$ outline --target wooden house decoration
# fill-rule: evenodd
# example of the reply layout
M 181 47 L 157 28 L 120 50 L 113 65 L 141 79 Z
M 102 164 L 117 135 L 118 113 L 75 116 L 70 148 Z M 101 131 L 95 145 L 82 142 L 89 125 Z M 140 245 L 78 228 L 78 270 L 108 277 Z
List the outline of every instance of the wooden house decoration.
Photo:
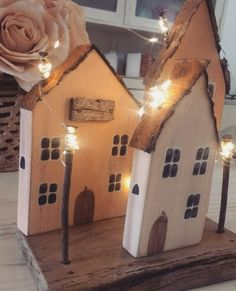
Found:
M 140 257 L 196 244 L 201 241 L 208 205 L 215 154 L 218 144 L 218 132 L 225 95 L 229 88 L 229 75 L 226 60 L 220 61 L 220 48 L 214 12 L 211 1 L 197 0 L 187 0 L 183 5 L 174 23 L 168 39 L 168 46 L 162 49 L 157 59 L 145 78 L 145 84 L 147 90 L 167 80 L 172 80 L 167 97 L 163 104 L 157 109 L 144 115 L 131 140 L 131 146 L 135 148 L 130 189 L 125 224 L 123 243 L 124 248 L 135 257 Z
M 128 190 L 127 181 L 130 175 L 132 162 L 132 149 L 128 147 L 129 141 L 138 122 L 138 104 L 129 92 L 124 84 L 100 52 L 95 46 L 85 45 L 77 48 L 74 52 L 62 65 L 58 67 L 47 81 L 40 87 L 44 98 L 40 98 L 40 88 L 37 84 L 23 99 L 21 113 L 21 130 L 18 217 L 18 227 L 26 236 L 53 230 L 60 228 L 60 212 L 64 170 L 61 160 L 63 149 L 63 139 L 65 135 L 65 130 L 60 123 L 77 127 L 77 133 L 81 149 L 74 154 L 70 199 L 70 226 L 125 215 Z

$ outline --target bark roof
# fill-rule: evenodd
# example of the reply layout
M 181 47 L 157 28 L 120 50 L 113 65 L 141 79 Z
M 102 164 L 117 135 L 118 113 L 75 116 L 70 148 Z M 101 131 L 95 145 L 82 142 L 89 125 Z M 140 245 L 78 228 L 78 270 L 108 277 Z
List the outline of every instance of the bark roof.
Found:
M 37 103 L 40 99 L 40 94 L 45 95 L 47 94 L 62 81 L 65 76 L 72 71 L 78 68 L 81 63 L 87 58 L 92 51 L 96 51 L 103 60 L 106 65 L 107 65 L 114 75 L 137 105 L 140 106 L 139 102 L 133 96 L 123 81 L 116 72 L 104 56 L 100 51 L 95 45 L 82 45 L 77 47 L 69 57 L 61 65 L 56 68 L 48 79 L 40 82 L 33 87 L 31 91 L 24 95 L 21 103 L 21 107 L 32 111 Z
M 186 60 L 177 60 L 174 65 L 170 77 L 172 83 L 168 91 L 168 95 L 165 101 L 160 108 L 155 109 L 151 109 L 143 116 L 141 121 L 137 127 L 130 142 L 130 146 L 144 151 L 150 153 L 154 151 L 156 146 L 157 141 L 164 126 L 167 120 L 173 115 L 178 104 L 181 100 L 191 92 L 192 88 L 199 78 L 203 75 L 206 77 L 206 84 L 208 84 L 207 80 L 207 76 L 206 69 L 209 63 L 209 60 L 184 59 Z M 206 86 L 206 91 L 211 107 L 211 113 L 213 122 L 215 128 L 216 138 L 218 141 L 218 134 L 216 124 L 216 119 L 214 115 L 213 103 Z

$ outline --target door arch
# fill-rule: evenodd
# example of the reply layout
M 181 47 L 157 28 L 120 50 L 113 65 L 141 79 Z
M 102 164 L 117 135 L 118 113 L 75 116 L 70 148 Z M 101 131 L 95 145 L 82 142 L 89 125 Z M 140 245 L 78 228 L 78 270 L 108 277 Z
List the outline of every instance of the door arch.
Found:
M 166 237 L 167 231 L 168 219 L 164 211 L 163 211 L 161 216 L 154 222 L 149 236 L 148 247 L 148 252 L 147 250 L 148 255 L 151 255 L 162 252 L 164 248 Z
M 85 190 L 80 193 L 77 197 L 75 201 L 74 214 L 74 225 L 78 225 L 92 222 L 93 220 L 95 204 L 94 193 L 86 187 Z

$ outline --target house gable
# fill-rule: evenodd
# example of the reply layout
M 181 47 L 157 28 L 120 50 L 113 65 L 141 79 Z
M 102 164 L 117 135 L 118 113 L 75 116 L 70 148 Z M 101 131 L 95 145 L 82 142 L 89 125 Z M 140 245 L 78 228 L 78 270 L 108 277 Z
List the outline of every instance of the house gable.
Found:
M 74 51 L 66 60 L 66 61 L 55 69 L 50 77 L 46 80 L 42 81 L 38 84 L 34 86 L 32 90 L 29 93 L 25 94 L 21 103 L 21 107 L 29 110 L 33 110 L 36 105 L 40 100 L 41 96 L 39 95 L 42 93 L 44 97 L 60 83 L 61 83 L 66 75 L 78 68 L 83 61 L 89 56 L 91 52 L 96 52 L 103 61 L 105 66 L 107 66 L 112 73 L 116 78 L 116 79 L 128 94 L 138 106 L 140 106 L 139 102 L 133 96 L 123 81 L 118 75 L 113 68 L 100 51 L 95 45 L 82 45 L 77 47 Z
M 140 123 L 137 127 L 132 138 L 130 145 L 135 148 L 140 149 L 149 153 L 154 152 L 156 144 L 162 130 L 165 125 L 166 121 L 173 115 L 178 104 L 182 99 L 188 95 L 194 85 L 202 74 L 206 80 L 205 84 L 208 84 L 207 80 L 207 76 L 205 71 L 209 61 L 205 60 L 197 61 L 199 60 L 178 60 L 180 61 L 175 61 L 174 66 L 168 77 L 172 82 L 172 84 L 169 90 L 168 95 L 165 101 L 160 108 L 155 109 L 151 109 L 148 113 L 144 115 Z M 213 104 L 211 98 L 207 92 L 208 99 L 207 97 L 211 109 L 209 112 L 213 124 L 215 128 L 215 139 L 218 140 L 218 134 L 216 126 L 216 120 L 214 114 Z M 207 86 L 204 90 L 208 91 Z M 161 79 L 157 80 L 161 83 Z
M 207 69 L 209 81 L 215 87 L 214 90 L 213 101 L 215 104 L 215 113 L 217 120 L 217 126 L 219 129 L 225 94 L 229 89 L 230 79 L 227 67 L 227 63 L 225 59 L 221 62 L 219 54 L 220 52 L 219 38 L 213 9 L 211 1 L 199 0 L 187 0 L 180 11 L 172 28 L 169 39 L 170 41 L 168 48 L 163 48 L 158 57 L 145 78 L 145 85 L 150 88 L 160 76 L 164 79 L 171 69 L 173 65 L 172 63 L 177 59 L 189 58 L 204 59 L 208 59 L 211 61 Z

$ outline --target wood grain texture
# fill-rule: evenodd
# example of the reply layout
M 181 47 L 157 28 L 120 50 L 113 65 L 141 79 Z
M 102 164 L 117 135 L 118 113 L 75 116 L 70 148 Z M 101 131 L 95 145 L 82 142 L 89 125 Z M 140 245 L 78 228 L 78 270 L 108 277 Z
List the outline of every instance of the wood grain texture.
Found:
M 151 255 L 162 252 L 164 248 L 166 238 L 168 223 L 168 219 L 164 211 L 162 214 L 154 223 L 151 230 L 148 243 L 148 252 L 147 250 L 148 255 Z
M 115 102 L 114 100 L 90 99 L 83 97 L 72 98 L 71 101 L 70 116 L 70 120 L 75 121 L 109 121 L 114 119 Z
M 56 231 L 31 237 L 26 239 L 29 249 L 31 249 L 39 265 L 50 290 L 144 290 L 179 291 L 236 278 L 236 235 L 228 231 L 224 234 L 220 234 L 216 233 L 216 224 L 209 220 L 207 221 L 202 243 L 191 247 L 147 257 L 136 259 L 129 255 L 121 246 L 124 218 L 117 218 L 88 225 L 84 225 L 77 228 L 71 228 L 71 257 L 72 261 L 70 265 L 65 266 L 61 264 L 59 259 L 60 239 L 60 231 Z M 42 282 L 38 281 L 38 286 L 39 290 L 45 290 L 40 287 Z M 34 264 L 29 264 L 32 269 Z
M 89 223 L 93 221 L 93 220 L 95 205 L 94 193 L 86 188 L 84 191 L 79 194 L 75 201 L 74 220 L 74 225 L 84 224 L 85 223 Z

